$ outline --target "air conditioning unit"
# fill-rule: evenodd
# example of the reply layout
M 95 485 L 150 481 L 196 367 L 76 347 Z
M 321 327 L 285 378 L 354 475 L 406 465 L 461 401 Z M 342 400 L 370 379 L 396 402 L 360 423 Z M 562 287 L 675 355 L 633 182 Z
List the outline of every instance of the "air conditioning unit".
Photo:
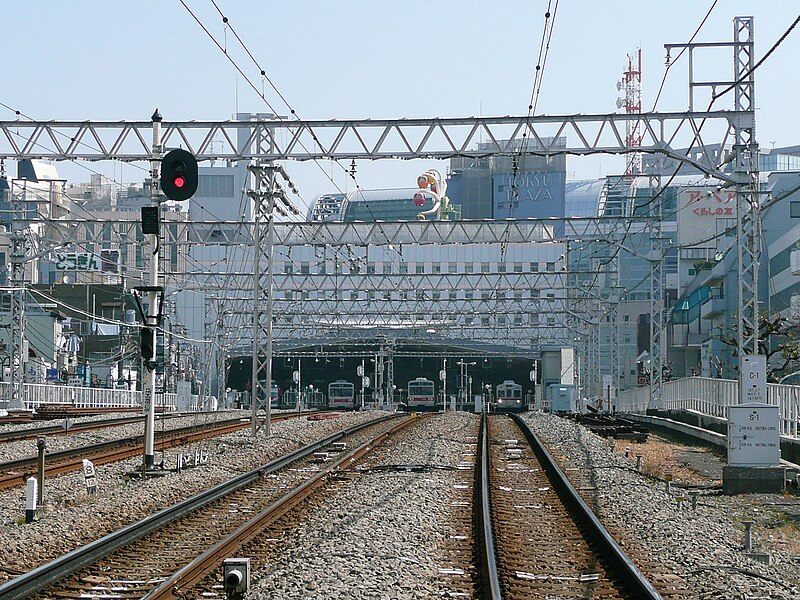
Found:
M 800 294 L 795 294 L 791 296 L 790 303 L 790 307 L 791 317 L 795 319 L 800 318 Z
M 790 261 L 791 273 L 794 275 L 800 275 L 800 248 L 796 248 L 791 251 L 790 256 Z

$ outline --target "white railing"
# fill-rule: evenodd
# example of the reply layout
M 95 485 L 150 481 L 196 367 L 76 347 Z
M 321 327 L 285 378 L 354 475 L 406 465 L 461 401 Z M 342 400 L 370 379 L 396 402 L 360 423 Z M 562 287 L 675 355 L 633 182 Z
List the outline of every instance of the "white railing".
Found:
M 25 384 L 25 406 L 27 410 L 36 410 L 43 404 L 66 404 L 81 408 L 134 408 L 142 406 L 142 393 L 138 391 L 121 390 L 45 384 Z M 173 393 L 161 394 L 156 392 L 156 406 L 174 411 L 177 407 L 177 394 Z M 7 382 L 0 382 L 0 408 L 7 408 L 11 395 L 11 384 Z M 189 411 L 207 410 L 207 406 L 211 404 L 208 400 L 204 403 L 202 396 L 192 395 Z
M 693 377 L 663 383 L 663 407 L 668 410 L 691 410 L 707 415 L 727 419 L 729 406 L 739 404 L 738 382 L 734 380 Z M 778 406 L 780 431 L 781 435 L 797 437 L 800 431 L 800 385 L 767 384 L 767 403 Z M 628 389 L 620 393 L 617 404 L 617 410 L 621 412 L 645 412 L 649 405 L 649 387 Z

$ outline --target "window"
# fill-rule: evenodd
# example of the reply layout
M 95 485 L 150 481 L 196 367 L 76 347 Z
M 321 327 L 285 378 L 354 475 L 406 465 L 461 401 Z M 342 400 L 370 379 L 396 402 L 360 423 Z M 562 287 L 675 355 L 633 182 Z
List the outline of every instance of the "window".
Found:
M 386 274 L 392 274 L 393 272 L 393 267 L 392 263 L 388 262 L 384 262 L 383 265 L 383 273 Z
M 367 274 L 375 274 L 376 272 L 376 267 L 374 263 L 369 263 L 367 266 Z
M 448 273 L 453 274 L 457 273 L 457 263 L 449 263 L 448 266 Z
M 498 273 L 505 273 L 506 271 L 506 264 L 504 263 L 498 263 L 497 270 L 498 268 Z
M 441 293 L 437 290 L 432 292 L 432 300 L 436 301 L 440 300 Z
M 301 265 L 300 270 L 301 274 L 309 274 L 310 272 L 310 266 L 309 262 L 301 262 Z
M 800 218 L 800 201 L 790 201 L 790 218 Z
M 399 267 L 399 273 L 402 274 L 407 274 L 408 272 L 408 264 L 406 263 L 401 263 Z
M 474 267 L 472 263 L 466 263 L 465 266 L 465 273 L 468 274 L 472 274 L 474 271 Z
M 424 264 L 416 264 L 415 271 L 416 274 L 423 274 L 424 272 Z
M 468 291 L 464 291 L 464 299 L 467 300 L 472 300 L 474 295 L 472 290 L 466 290 Z
M 481 265 L 481 273 L 489 273 L 490 271 L 490 264 L 486 262 L 482 262 Z
M 523 264 L 520 262 L 515 262 L 513 266 L 513 272 L 516 273 L 522 273 L 523 268 Z
M 546 265 L 546 271 L 550 272 L 554 272 L 555 270 L 555 262 L 547 262 Z
M 442 272 L 441 265 L 440 263 L 432 263 L 432 273 L 435 274 L 439 274 Z
M 292 263 L 284 263 L 284 273 L 288 275 L 294 274 L 293 273 L 294 269 Z
M 520 315 L 515 315 L 513 321 L 515 326 L 516 325 L 522 325 L 522 316 Z
M 458 292 L 454 290 L 450 290 L 449 293 L 449 299 L 452 300 L 456 300 L 457 298 Z

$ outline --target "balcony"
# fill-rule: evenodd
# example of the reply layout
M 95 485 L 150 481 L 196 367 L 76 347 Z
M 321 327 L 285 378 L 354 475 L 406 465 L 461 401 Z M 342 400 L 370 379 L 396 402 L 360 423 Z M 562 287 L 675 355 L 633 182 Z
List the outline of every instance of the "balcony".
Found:
M 715 319 L 727 313 L 725 300 L 722 298 L 709 298 L 701 307 L 701 318 L 706 319 Z

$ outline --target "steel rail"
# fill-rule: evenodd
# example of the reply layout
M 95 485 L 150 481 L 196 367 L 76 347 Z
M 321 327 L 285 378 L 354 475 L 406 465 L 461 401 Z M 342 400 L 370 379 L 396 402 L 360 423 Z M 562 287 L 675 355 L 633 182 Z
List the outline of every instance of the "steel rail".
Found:
M 373 438 L 339 459 L 280 498 L 252 519 L 238 528 L 165 580 L 156 588 L 144 596 L 142 600 L 157 600 L 176 599 L 185 597 L 191 587 L 218 567 L 223 559 L 251 540 L 278 518 L 286 513 L 321 485 L 329 474 L 343 467 L 349 466 L 398 431 L 408 426 L 420 417 L 418 416 L 403 420 L 391 429 Z
M 23 600 L 43 592 L 46 588 L 119 549 L 132 543 L 180 518 L 217 500 L 330 444 L 362 429 L 399 416 L 387 415 L 340 431 L 305 446 L 237 477 L 162 510 L 66 554 L 0 586 L 0 597 L 4 600 Z
M 94 464 L 104 464 L 130 458 L 141 452 L 143 443 L 143 436 L 139 435 L 55 452 L 45 455 L 45 476 L 53 476 L 83 469 L 82 459 L 90 456 Z M 237 418 L 210 424 L 206 424 L 156 432 L 156 449 L 161 450 L 194 442 L 210 436 L 222 435 L 250 427 L 250 418 Z M 0 471 L 11 472 L 0 477 L 0 490 L 23 485 L 37 465 L 38 457 L 28 457 L 21 459 L 0 463 Z M 299 413 L 284 413 L 272 416 L 272 421 L 280 421 L 295 417 Z M 320 412 L 312 412 L 300 413 L 301 416 L 311 416 Z M 53 460 L 62 462 L 47 464 Z M 103 452 L 97 456 L 98 451 Z
M 7 431 L 0 431 L 0 443 L 35 439 L 40 436 L 49 436 L 66 435 L 96 429 L 140 422 L 145 418 L 139 414 L 135 416 L 123 417 L 71 424 L 68 429 L 64 429 L 64 424 L 39 427 L 21 430 Z M 181 413 L 180 414 L 156 415 L 156 420 L 186 417 L 191 417 L 198 413 Z
M 478 549 L 482 562 L 478 570 L 482 577 L 483 591 L 482 597 L 494 600 L 501 600 L 502 594 L 494 546 L 494 541 L 491 518 L 491 497 L 489 467 L 488 428 L 487 413 L 483 411 L 481 420 L 479 451 L 479 472 L 476 472 L 476 478 L 479 484 L 477 490 L 480 494 L 480 507 L 475 512 L 475 528 L 480 538 Z
M 519 415 L 511 414 L 510 416 L 520 429 L 548 475 L 554 487 L 564 503 L 584 527 L 591 539 L 598 549 L 598 553 L 620 573 L 626 576 L 622 584 L 631 590 L 635 598 L 649 600 L 662 600 L 662 597 L 621 548 L 592 511 L 568 479 L 544 445 Z

